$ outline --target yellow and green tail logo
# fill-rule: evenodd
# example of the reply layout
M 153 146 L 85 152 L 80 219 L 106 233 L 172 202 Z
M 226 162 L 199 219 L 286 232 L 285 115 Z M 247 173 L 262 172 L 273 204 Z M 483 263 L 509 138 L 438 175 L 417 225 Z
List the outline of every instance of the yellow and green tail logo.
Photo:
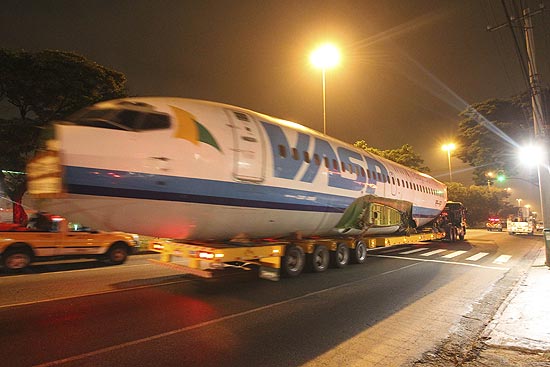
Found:
M 203 125 L 199 123 L 193 115 L 186 111 L 173 106 L 170 106 L 174 113 L 178 124 L 175 135 L 175 137 L 187 140 L 198 146 L 199 142 L 201 142 L 208 144 L 217 149 L 221 152 L 221 148 L 212 135 Z

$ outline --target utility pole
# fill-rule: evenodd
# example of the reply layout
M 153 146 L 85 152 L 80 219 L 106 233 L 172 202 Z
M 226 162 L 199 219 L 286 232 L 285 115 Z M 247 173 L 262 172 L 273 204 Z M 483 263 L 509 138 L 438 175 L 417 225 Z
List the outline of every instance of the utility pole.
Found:
M 545 238 L 546 261 L 546 265 L 550 267 L 550 177 L 549 154 L 548 150 L 550 140 L 548 134 L 548 127 L 544 118 L 543 113 L 541 94 L 540 76 L 537 71 L 535 56 L 535 47 L 531 17 L 529 14 L 529 9 L 523 9 L 523 15 L 525 20 L 524 27 L 529 69 L 529 78 L 531 93 L 533 117 L 535 141 L 537 145 L 542 147 L 541 152 L 542 156 L 538 165 L 537 165 L 542 214 L 544 226 L 543 234 Z
M 493 31 L 506 26 L 512 27 L 514 21 L 520 21 L 524 31 L 527 57 L 529 84 L 531 97 L 533 114 L 534 134 L 536 144 L 541 147 L 541 156 L 537 165 L 539 184 L 541 208 L 544 226 L 543 234 L 545 242 L 546 260 L 546 265 L 550 267 L 550 168 L 549 149 L 550 145 L 549 128 L 545 120 L 543 113 L 541 94 L 541 80 L 537 70 L 535 56 L 535 45 L 531 17 L 542 12 L 545 6 L 541 4 L 540 9 L 531 13 L 528 8 L 524 9 L 522 15 L 518 20 L 509 16 L 504 0 L 502 2 L 507 19 L 507 23 L 491 28 L 487 29 Z M 521 59 L 522 73 L 525 74 L 525 67 Z

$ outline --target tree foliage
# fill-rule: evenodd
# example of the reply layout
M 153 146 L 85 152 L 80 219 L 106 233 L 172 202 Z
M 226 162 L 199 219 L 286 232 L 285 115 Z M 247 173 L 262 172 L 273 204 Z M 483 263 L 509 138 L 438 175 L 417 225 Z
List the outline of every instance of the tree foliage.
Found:
M 461 147 L 456 154 L 458 158 L 474 167 L 473 177 L 475 184 L 482 185 L 487 181 L 486 173 L 492 171 L 504 170 L 509 175 L 517 174 L 516 144 L 523 145 L 533 137 L 533 125 L 530 95 L 526 93 L 521 95 L 505 99 L 492 99 L 472 105 L 469 109 L 460 113 L 462 119 L 459 123 L 457 139 Z M 550 92 L 546 89 L 542 94 L 545 101 L 549 100 Z
M 16 204 L 20 202 L 25 190 L 25 176 L 17 173 L 25 170 L 26 164 L 40 144 L 41 137 L 52 120 L 58 120 L 82 108 L 103 100 L 127 96 L 125 76 L 121 73 L 107 68 L 72 52 L 49 50 L 30 52 L 19 50 L 0 49 L 0 102 L 5 101 L 18 109 L 19 117 L 9 119 L 0 119 L 0 184 L 5 192 Z M 14 215 L 21 209 L 14 203 Z
M 33 53 L 21 50 L 0 49 L 0 95 L 13 105 L 18 108 L 21 119 L 29 118 L 29 112 L 34 114 L 33 118 L 40 124 L 44 124 L 51 120 L 64 117 L 71 113 L 84 107 L 100 101 L 126 96 L 126 78 L 122 73 L 109 69 L 75 53 L 55 50 L 44 50 Z
M 462 202 L 468 211 L 467 220 L 470 225 L 473 225 L 485 222 L 489 216 L 497 214 L 511 207 L 505 200 L 510 194 L 505 190 L 492 187 L 472 185 L 467 187 L 460 183 L 453 182 L 451 183 L 446 183 L 448 191 L 448 200 Z
M 390 160 L 400 164 L 425 173 L 430 172 L 430 168 L 424 165 L 424 160 L 420 156 L 420 155 L 414 152 L 413 147 L 408 144 L 405 144 L 399 148 L 395 149 L 386 150 L 382 150 L 368 146 L 364 140 L 354 142 L 354 146 L 365 150 L 369 152 Z

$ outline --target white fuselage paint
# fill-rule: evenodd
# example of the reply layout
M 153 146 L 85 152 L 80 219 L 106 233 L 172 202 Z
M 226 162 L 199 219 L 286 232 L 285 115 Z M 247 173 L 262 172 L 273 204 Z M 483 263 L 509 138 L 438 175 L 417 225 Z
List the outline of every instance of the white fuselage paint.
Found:
M 64 171 L 66 194 L 63 198 L 40 200 L 41 209 L 64 215 L 70 219 L 98 229 L 127 231 L 154 236 L 200 240 L 229 239 L 242 234 L 250 238 L 281 237 L 298 233 L 304 236 L 332 236 L 337 234 L 335 227 L 347 206 L 357 198 L 368 194 L 413 203 L 413 219 L 420 226 L 430 222 L 440 213 L 446 202 L 446 186 L 429 176 L 384 159 L 300 125 L 236 107 L 217 103 L 177 98 L 130 98 L 100 103 L 94 109 L 131 109 L 152 111 L 168 117 L 171 126 L 162 129 L 130 131 L 65 123 L 56 124 L 56 138 Z M 175 108 L 191 116 L 191 120 L 182 121 Z

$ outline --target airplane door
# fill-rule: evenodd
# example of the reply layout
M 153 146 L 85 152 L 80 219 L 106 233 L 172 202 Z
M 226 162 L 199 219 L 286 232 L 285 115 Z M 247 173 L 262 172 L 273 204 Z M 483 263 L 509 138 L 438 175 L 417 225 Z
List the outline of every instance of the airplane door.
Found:
M 227 110 L 233 130 L 234 148 L 234 161 L 233 176 L 238 179 L 247 181 L 260 182 L 264 180 L 264 155 L 260 133 L 258 124 L 253 117 L 245 113 L 231 110 Z

